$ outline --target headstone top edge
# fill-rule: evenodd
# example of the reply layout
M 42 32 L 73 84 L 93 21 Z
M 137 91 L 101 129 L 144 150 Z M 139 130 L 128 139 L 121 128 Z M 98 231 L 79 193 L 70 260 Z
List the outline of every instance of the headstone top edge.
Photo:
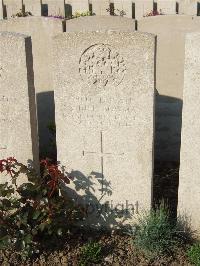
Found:
M 4 31 L 0 31 L 0 38 L 10 38 L 14 39 L 12 38 L 21 39 L 28 39 L 32 37 L 29 36 L 24 34 L 13 32 Z

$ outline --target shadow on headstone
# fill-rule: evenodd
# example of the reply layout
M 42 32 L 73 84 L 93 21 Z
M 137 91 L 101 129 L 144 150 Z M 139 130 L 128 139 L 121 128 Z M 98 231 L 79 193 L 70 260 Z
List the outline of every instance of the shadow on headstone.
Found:
M 177 214 L 178 196 L 179 174 L 180 151 L 181 141 L 182 113 L 182 100 L 177 98 L 160 95 L 157 93 L 155 101 L 155 131 L 154 154 L 155 158 L 154 171 L 154 191 L 153 189 L 154 204 L 157 204 L 163 200 L 169 207 L 171 213 L 174 218 Z
M 72 13 L 73 15 L 72 9 L 72 5 L 68 4 L 65 4 L 65 17 L 68 18 L 72 18 Z
M 42 4 L 41 6 L 41 10 L 42 16 L 48 16 L 48 4 Z
M 47 157 L 56 160 L 57 153 L 56 146 L 56 137 L 55 116 L 55 108 L 54 97 L 54 93 L 53 91 L 49 91 L 47 92 L 37 93 L 37 108 L 38 124 L 39 142 L 40 158 L 45 158 Z
M 197 2 L 197 16 L 200 16 L 200 2 Z
M 70 176 L 74 185 L 74 189 L 67 187 L 63 184 L 62 189 L 63 196 L 70 197 L 77 206 L 82 206 L 84 211 L 84 215 L 85 219 L 82 221 L 78 221 L 78 225 L 85 228 L 89 227 L 97 230 L 102 229 L 114 228 L 123 229 L 124 227 L 124 223 L 128 218 L 129 220 L 133 214 L 138 214 L 138 210 L 131 204 L 130 205 L 126 204 L 113 204 L 112 201 L 104 201 L 104 196 L 112 196 L 112 188 L 111 183 L 106 180 L 105 176 L 100 173 L 92 171 L 89 176 L 85 176 L 81 171 L 75 170 L 70 173 Z M 98 185 L 101 196 L 97 197 L 97 183 Z M 64 168 L 62 172 L 65 172 Z M 125 226 L 126 229 L 129 226 Z

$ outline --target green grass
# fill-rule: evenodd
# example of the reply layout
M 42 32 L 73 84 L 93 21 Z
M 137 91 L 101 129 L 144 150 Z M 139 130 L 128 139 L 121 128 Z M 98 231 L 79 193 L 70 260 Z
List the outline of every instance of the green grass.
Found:
M 191 263 L 196 266 L 200 266 L 200 243 L 198 243 L 193 245 L 188 249 L 187 254 L 188 258 Z
M 100 263 L 102 259 L 102 248 L 100 244 L 95 242 L 91 242 L 83 246 L 81 253 L 81 258 L 79 264 L 79 266 L 84 266 L 91 265 L 91 263 L 97 264 L 95 263 Z

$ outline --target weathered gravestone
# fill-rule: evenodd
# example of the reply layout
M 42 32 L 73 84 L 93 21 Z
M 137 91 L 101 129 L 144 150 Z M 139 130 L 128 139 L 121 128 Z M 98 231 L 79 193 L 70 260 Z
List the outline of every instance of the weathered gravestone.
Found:
M 108 0 L 100 0 L 102 1 L 96 0 L 90 0 L 89 2 L 91 3 L 92 7 L 92 13 L 95 15 L 110 15 L 109 8 L 110 10 L 110 1 Z
M 43 154 L 49 151 L 49 140 L 51 136 L 48 129 L 48 124 L 54 122 L 54 98 L 52 86 L 53 81 L 52 78 L 52 68 L 51 70 L 52 62 L 52 37 L 57 34 L 63 32 L 63 21 L 60 19 L 49 18 L 43 17 L 36 17 L 31 17 L 19 18 L 4 20 L 0 21 L 0 31 L 18 32 L 23 34 L 30 35 L 32 40 L 33 62 L 34 74 L 34 78 L 35 88 L 37 96 L 37 104 L 38 118 L 39 128 L 40 146 L 40 150 Z
M 3 19 L 4 17 L 4 10 L 3 12 L 4 8 L 3 0 L 0 0 L 0 19 Z
M 9 157 L 15 157 L 20 162 L 26 165 L 28 163 L 38 169 L 38 147 L 37 128 L 34 85 L 33 76 L 32 59 L 31 38 L 24 35 L 12 33 L 0 32 L 0 126 L 0 159 L 5 159 Z M 8 176 L 4 176 L 0 174 L 1 178 L 1 182 L 9 178 Z
M 153 0 L 136 0 L 134 1 L 135 9 L 135 19 L 140 19 L 147 15 L 148 14 L 152 11 L 153 11 Z
M 114 0 L 114 5 L 115 13 L 116 15 L 120 15 L 126 17 L 131 18 L 133 17 L 132 10 L 133 12 L 132 7 L 132 1 L 130 0 L 124 1 L 118 0 Z
M 199 231 L 198 232 L 200 238 L 200 217 L 199 213 L 200 207 L 200 162 L 199 158 L 200 152 L 200 122 L 199 118 L 200 114 L 200 53 L 199 45 L 200 41 L 200 33 L 191 33 L 186 36 L 185 57 L 185 69 L 184 82 L 183 105 L 182 135 L 181 144 L 181 158 L 179 180 L 179 210 L 182 215 L 186 215 L 189 220 L 191 220 L 192 229 Z
M 73 170 L 74 182 L 80 189 L 80 194 L 85 191 L 84 198 L 86 202 L 90 202 L 95 215 L 96 204 L 101 204 L 101 209 L 107 206 L 113 210 L 114 214 L 118 207 L 128 212 L 130 208 L 134 217 L 144 209 L 150 209 L 152 193 L 152 153 L 154 114 L 154 58 L 155 38 L 152 34 L 136 33 L 123 33 L 117 32 L 103 33 L 94 32 L 90 33 L 65 33 L 56 37 L 54 46 L 55 56 L 55 78 L 54 82 L 56 113 L 58 159 L 67 170 Z M 97 224 L 92 220 L 92 225 L 99 225 L 113 226 L 117 223 L 107 214 L 103 216 L 102 211 Z
M 157 8 L 158 12 L 159 12 L 165 15 L 169 14 L 170 15 L 176 14 L 176 8 L 177 10 L 176 6 L 177 2 L 174 0 L 157 0 Z
M 23 0 L 24 9 L 26 12 L 30 12 L 33 16 L 41 16 L 42 12 L 41 14 L 41 0 Z
M 66 21 L 66 32 L 76 32 L 101 31 L 115 30 L 120 31 L 135 31 L 135 20 L 129 18 L 125 18 L 117 16 L 89 16 L 85 17 L 81 17 L 76 19 Z
M 169 15 L 157 16 L 145 18 L 138 21 L 138 31 L 148 32 L 157 35 L 156 73 L 156 88 L 158 92 L 156 99 L 156 118 L 155 159 L 161 161 L 179 161 L 180 151 L 181 129 L 182 103 L 182 98 L 184 79 L 184 65 L 185 35 L 187 32 L 198 31 L 200 28 L 200 17 Z
M 23 3 L 22 0 L 4 0 L 3 2 L 6 8 L 6 12 L 7 18 L 11 18 L 11 17 L 16 15 L 17 13 L 21 11 L 23 7 Z
M 87 0 L 67 0 L 66 3 L 70 4 L 72 7 L 72 14 L 75 15 L 77 13 L 84 13 L 88 11 L 89 11 L 89 1 Z
M 51 16 L 60 16 L 65 17 L 65 1 L 63 0 L 43 0 L 42 2 L 43 6 L 45 3 L 48 7 L 48 15 Z

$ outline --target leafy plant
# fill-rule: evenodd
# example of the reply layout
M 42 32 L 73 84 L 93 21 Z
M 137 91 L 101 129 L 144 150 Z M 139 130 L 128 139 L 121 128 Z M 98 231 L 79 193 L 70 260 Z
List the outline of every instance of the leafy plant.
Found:
M 197 243 L 193 245 L 188 249 L 187 254 L 188 257 L 190 262 L 196 266 L 200 266 L 200 243 Z
M 92 15 L 90 11 L 86 11 L 84 12 L 75 12 L 75 13 L 72 18 L 75 18 L 87 16 L 91 16 Z
M 176 221 L 172 221 L 169 217 L 168 211 L 165 207 L 161 205 L 159 209 L 153 210 L 149 213 L 145 214 L 139 218 L 139 222 L 137 226 L 136 224 L 134 235 L 134 244 L 144 253 L 147 258 L 152 259 L 163 256 L 168 255 L 172 255 L 176 251 L 178 247 L 182 246 L 188 239 L 187 232 L 182 228 L 180 223 Z
M 84 266 L 91 265 L 91 263 L 100 263 L 102 258 L 102 248 L 100 244 L 95 242 L 91 242 L 82 247 L 81 255 L 80 266 Z
M 23 10 L 25 9 L 20 9 L 20 12 L 17 13 L 11 16 L 14 18 L 17 17 L 23 17 L 32 16 L 32 13 L 28 11 Z
M 65 184 L 66 185 L 70 183 L 70 178 L 69 174 L 63 174 L 59 169 L 58 164 L 53 164 L 48 160 L 41 160 L 41 169 L 42 175 L 38 176 L 35 172 L 19 162 L 14 158 L 8 158 L 6 159 L 0 160 L 0 173 L 4 173 L 10 176 L 11 181 L 0 185 L 0 249 L 5 249 L 10 248 L 16 251 L 18 251 L 22 258 L 24 259 L 38 253 L 43 240 L 49 237 L 60 237 L 69 230 L 70 227 L 80 214 L 78 206 L 75 207 L 73 202 L 60 194 L 60 185 Z M 17 180 L 20 175 L 27 175 L 27 182 L 17 186 Z

